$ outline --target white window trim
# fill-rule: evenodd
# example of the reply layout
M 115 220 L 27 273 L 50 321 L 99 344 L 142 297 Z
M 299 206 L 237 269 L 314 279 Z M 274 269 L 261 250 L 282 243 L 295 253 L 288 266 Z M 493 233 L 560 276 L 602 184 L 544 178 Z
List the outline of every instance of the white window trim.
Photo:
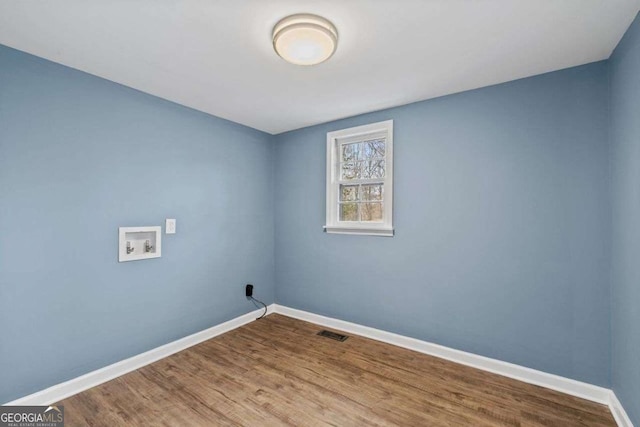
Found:
M 394 236 L 393 219 L 393 120 L 381 122 L 340 130 L 327 133 L 326 204 L 326 224 L 324 228 L 327 233 L 390 236 Z M 346 222 L 338 220 L 338 205 L 339 189 L 337 161 L 339 154 L 337 150 L 338 141 L 351 140 L 360 140 L 376 134 L 385 134 L 385 176 L 383 180 L 385 189 L 383 222 L 377 223 Z

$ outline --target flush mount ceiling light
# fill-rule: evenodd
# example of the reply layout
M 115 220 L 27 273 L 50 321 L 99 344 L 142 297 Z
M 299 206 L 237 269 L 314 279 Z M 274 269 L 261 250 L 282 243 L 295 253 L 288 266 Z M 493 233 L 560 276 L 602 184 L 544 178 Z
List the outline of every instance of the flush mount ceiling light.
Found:
M 273 29 L 273 46 L 278 55 L 290 63 L 298 65 L 314 65 L 323 62 L 332 56 L 336 49 L 338 36 L 335 26 L 329 21 L 319 16 L 308 14 L 295 14 L 287 17 L 278 22 Z

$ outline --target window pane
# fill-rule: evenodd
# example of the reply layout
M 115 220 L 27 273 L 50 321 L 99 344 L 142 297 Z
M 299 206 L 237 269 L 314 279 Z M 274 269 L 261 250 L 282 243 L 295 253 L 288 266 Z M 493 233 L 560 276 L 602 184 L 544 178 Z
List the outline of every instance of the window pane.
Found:
M 385 160 L 373 160 L 371 161 L 362 162 L 361 178 L 365 179 L 376 178 L 385 178 Z
M 340 201 L 356 201 L 358 198 L 358 186 L 356 185 L 340 185 Z
M 364 142 L 361 151 L 363 159 L 372 159 L 376 158 L 380 159 L 385 157 L 385 139 L 377 139 Z
M 341 162 L 348 162 L 358 160 L 360 160 L 360 155 L 362 144 L 360 143 L 354 143 L 350 144 L 346 144 L 342 145 Z
M 383 215 L 383 203 L 377 202 L 373 203 L 361 203 L 360 207 L 361 215 L 361 221 L 366 221 L 368 222 L 375 221 L 379 222 L 382 221 Z
M 343 203 L 339 205 L 340 210 L 339 215 L 340 217 L 340 221 L 358 221 L 358 203 Z
M 356 162 L 350 161 L 352 162 L 341 163 L 341 179 L 346 180 L 359 178 L 361 175 L 361 166 L 362 168 L 361 162 Z
M 369 185 L 361 185 L 361 200 L 366 201 L 383 201 L 383 184 L 373 184 Z

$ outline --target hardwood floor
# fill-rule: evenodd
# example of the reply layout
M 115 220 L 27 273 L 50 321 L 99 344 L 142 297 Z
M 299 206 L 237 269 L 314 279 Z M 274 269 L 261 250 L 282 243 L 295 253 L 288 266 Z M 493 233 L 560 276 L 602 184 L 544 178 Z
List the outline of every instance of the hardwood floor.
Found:
M 394 425 L 413 426 L 616 426 L 615 422 L 607 407 L 567 395 L 433 357 L 357 336 L 350 336 L 344 343 L 315 335 L 323 327 L 274 314 L 254 322 L 60 402 L 64 406 L 67 426 L 267 426 L 287 425 L 382 426 Z

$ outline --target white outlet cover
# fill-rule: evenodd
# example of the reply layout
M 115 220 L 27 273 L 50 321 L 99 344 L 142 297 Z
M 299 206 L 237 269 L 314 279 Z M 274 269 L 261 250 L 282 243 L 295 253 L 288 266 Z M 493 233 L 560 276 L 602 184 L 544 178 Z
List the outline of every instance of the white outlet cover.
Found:
M 167 234 L 175 234 L 176 232 L 176 219 L 166 219 L 165 232 Z

